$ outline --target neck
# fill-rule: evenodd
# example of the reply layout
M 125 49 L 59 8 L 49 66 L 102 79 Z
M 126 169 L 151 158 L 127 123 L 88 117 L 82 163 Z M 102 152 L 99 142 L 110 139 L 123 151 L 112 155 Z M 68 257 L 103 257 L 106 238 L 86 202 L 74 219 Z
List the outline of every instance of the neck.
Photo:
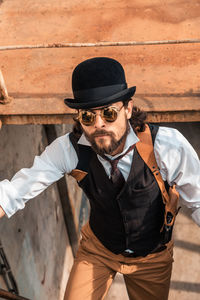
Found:
M 118 147 L 118 148 L 113 151 L 113 152 L 109 155 L 114 156 L 118 154 L 121 154 L 123 151 L 125 144 L 126 138 Z

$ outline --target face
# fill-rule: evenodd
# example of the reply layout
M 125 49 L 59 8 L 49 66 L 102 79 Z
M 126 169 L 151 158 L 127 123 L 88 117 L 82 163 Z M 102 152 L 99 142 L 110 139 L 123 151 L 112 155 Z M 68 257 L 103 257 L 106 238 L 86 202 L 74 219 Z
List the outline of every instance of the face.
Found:
M 113 122 L 109 122 L 104 118 L 102 118 L 101 112 L 101 108 L 90 109 L 90 111 L 94 112 L 96 116 L 93 124 L 89 126 L 84 125 L 80 120 L 81 125 L 84 133 L 86 137 L 91 144 L 96 153 L 101 155 L 106 154 L 115 155 L 122 152 L 128 132 L 129 128 L 128 123 L 128 119 L 130 119 L 132 112 L 132 108 L 133 106 L 132 101 L 129 101 L 127 108 L 123 106 L 123 102 L 120 101 L 105 107 L 115 107 L 118 112 L 117 119 Z

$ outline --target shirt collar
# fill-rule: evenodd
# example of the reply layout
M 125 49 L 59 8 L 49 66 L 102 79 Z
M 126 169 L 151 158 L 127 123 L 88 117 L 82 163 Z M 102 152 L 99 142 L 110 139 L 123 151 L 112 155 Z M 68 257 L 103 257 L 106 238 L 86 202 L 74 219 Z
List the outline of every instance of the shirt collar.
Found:
M 130 126 L 130 130 L 127 136 L 124 148 L 122 153 L 120 153 L 121 156 L 121 154 L 125 153 L 130 146 L 137 143 L 139 140 L 139 139 L 135 133 L 130 125 L 128 126 Z M 79 144 L 87 146 L 91 146 L 90 142 L 87 140 L 84 134 L 85 133 L 83 133 L 78 141 L 78 145 Z M 119 157 L 119 154 L 115 155 L 117 156 L 113 156 L 107 155 L 107 156 L 113 159 L 117 157 L 118 155 Z

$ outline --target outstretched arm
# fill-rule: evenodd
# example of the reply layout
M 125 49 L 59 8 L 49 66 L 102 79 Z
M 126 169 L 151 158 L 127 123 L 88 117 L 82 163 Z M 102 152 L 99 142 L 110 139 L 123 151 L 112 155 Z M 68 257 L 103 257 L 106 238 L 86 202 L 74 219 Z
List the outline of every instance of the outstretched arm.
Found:
M 45 190 L 49 185 L 58 180 L 66 173 L 70 173 L 72 169 L 76 167 L 77 161 L 77 156 L 73 147 L 69 141 L 68 134 L 57 139 L 50 145 L 49 145 L 41 155 L 35 157 L 33 165 L 31 168 L 25 168 L 16 173 L 14 177 L 10 180 L 3 180 L 0 184 L 0 217 L 5 214 L 10 218 L 18 209 L 23 209 L 27 201 L 35 197 Z
M 180 132 L 172 128 L 160 127 L 155 141 L 154 148 L 156 158 L 163 180 L 167 180 L 170 185 L 176 184 L 176 188 L 180 195 L 180 199 L 181 203 L 185 205 L 190 209 L 193 220 L 200 226 L 200 162 L 197 154 L 193 148 Z

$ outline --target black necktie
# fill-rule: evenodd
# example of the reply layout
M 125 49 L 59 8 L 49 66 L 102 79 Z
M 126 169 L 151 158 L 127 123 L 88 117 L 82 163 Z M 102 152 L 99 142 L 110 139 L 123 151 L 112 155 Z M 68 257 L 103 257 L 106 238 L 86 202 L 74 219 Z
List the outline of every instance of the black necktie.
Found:
M 112 182 L 115 186 L 119 186 L 120 189 L 123 185 L 125 181 L 123 176 L 119 169 L 118 169 L 117 165 L 120 159 L 123 157 L 133 149 L 134 149 L 135 145 L 134 143 L 133 145 L 129 147 L 127 151 L 123 154 L 119 156 L 115 159 L 112 160 L 108 158 L 108 157 L 104 155 L 103 158 L 108 161 L 110 162 L 111 166 L 111 178 Z

